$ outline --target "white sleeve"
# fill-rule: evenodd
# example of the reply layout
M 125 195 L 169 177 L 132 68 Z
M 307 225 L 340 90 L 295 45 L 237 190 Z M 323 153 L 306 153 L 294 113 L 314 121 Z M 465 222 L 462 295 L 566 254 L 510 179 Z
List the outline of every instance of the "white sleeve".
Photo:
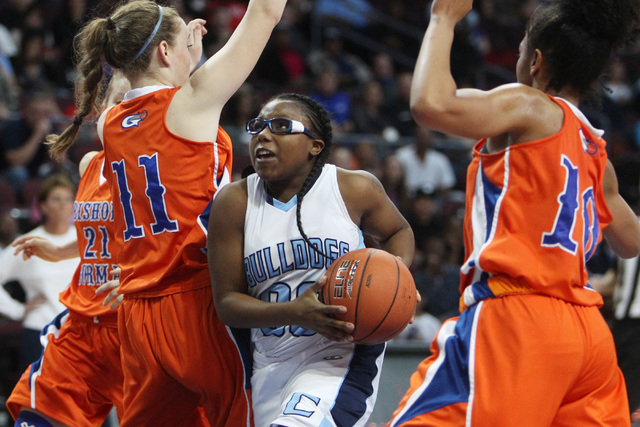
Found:
M 5 289 L 3 285 L 11 280 L 16 279 L 15 274 L 16 260 L 22 259 L 13 254 L 14 250 L 12 246 L 9 246 L 0 252 L 0 314 L 5 316 L 15 321 L 20 321 L 24 317 L 25 311 L 25 305 L 14 299 L 13 299 Z
M 4 286 L 0 286 L 0 314 L 5 316 L 15 321 L 20 321 L 23 319 L 25 312 L 25 305 L 14 299 L 10 295 L 5 289 Z

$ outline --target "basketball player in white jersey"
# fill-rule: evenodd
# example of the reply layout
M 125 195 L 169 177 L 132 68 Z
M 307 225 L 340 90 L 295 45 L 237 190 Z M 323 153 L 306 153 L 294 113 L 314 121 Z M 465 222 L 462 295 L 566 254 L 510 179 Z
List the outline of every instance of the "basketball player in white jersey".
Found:
M 363 171 L 348 171 L 326 163 L 333 142 L 329 116 L 324 108 L 305 95 L 283 94 L 271 99 L 262 109 L 259 117 L 248 121 L 246 130 L 251 134 L 250 153 L 253 166 L 257 173 L 229 185 L 218 193 L 213 204 L 209 223 L 208 250 L 214 299 L 218 315 L 229 327 L 252 328 L 252 340 L 254 345 L 252 387 L 255 426 L 365 426 L 375 404 L 385 345 L 356 345 L 350 341 L 354 325 L 334 319 L 331 314 L 343 312 L 346 307 L 325 305 L 317 299 L 327 267 L 339 256 L 364 246 L 363 232 L 372 236 L 382 248 L 401 258 L 406 265 L 410 265 L 414 250 L 413 232 L 374 176 Z

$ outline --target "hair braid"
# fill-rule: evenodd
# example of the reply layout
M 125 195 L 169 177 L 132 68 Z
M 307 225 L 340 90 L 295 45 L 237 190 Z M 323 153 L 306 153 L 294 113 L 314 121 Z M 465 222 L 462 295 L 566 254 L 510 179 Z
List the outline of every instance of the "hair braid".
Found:
M 93 112 L 99 112 L 97 101 L 101 89 L 101 85 L 104 75 L 102 59 L 107 38 L 107 19 L 98 19 L 91 22 L 77 34 L 74 40 L 76 48 L 76 53 L 80 60 L 77 67 L 79 78 L 76 85 L 76 103 L 77 107 L 76 118 L 60 135 L 51 134 L 46 137 L 46 144 L 50 145 L 49 150 L 52 157 L 58 160 L 62 159 L 77 137 L 82 120 Z

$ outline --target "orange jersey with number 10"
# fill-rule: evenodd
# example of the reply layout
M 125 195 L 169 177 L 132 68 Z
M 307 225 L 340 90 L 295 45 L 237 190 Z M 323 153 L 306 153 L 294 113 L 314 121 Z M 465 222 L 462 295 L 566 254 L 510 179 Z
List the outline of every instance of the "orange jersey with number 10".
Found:
M 607 159 L 602 132 L 592 127 L 580 111 L 562 99 L 550 97 L 564 110 L 564 124 L 558 133 L 547 138 L 515 145 L 492 155 L 481 151 L 487 139 L 480 140 L 474 148 L 472 161 L 468 169 L 466 207 L 464 225 L 466 260 L 461 269 L 461 309 L 490 297 L 522 293 L 539 293 L 582 305 L 602 305 L 602 297 L 589 286 L 586 264 L 602 237 L 600 232 L 612 219 L 605 202 L 602 185 Z
M 217 139 L 209 142 L 198 142 L 179 137 L 167 129 L 165 120 L 168 107 L 178 88 L 148 87 L 128 92 L 124 101 L 108 110 L 103 130 L 103 138 L 106 156 L 105 175 L 109 180 L 114 202 L 115 238 L 119 248 L 119 264 L 122 270 L 120 292 L 143 297 L 165 295 L 210 285 L 206 252 L 206 227 L 199 218 L 206 215 L 215 191 L 230 180 L 232 160 L 232 147 L 230 137 L 219 127 Z

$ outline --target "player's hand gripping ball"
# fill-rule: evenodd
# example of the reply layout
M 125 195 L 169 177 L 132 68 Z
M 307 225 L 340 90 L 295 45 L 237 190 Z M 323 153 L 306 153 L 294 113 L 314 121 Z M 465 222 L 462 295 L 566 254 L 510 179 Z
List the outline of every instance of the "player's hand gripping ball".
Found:
M 414 314 L 417 301 L 416 287 L 411 273 L 400 259 L 383 250 L 370 248 L 365 248 L 350 252 L 335 260 L 327 270 L 327 281 L 322 290 L 322 297 L 325 304 L 332 305 L 342 305 L 348 308 L 345 314 L 334 315 L 340 320 L 353 323 L 355 327 L 353 334 L 354 342 L 360 344 L 376 344 L 385 342 L 397 336 L 408 324 Z

